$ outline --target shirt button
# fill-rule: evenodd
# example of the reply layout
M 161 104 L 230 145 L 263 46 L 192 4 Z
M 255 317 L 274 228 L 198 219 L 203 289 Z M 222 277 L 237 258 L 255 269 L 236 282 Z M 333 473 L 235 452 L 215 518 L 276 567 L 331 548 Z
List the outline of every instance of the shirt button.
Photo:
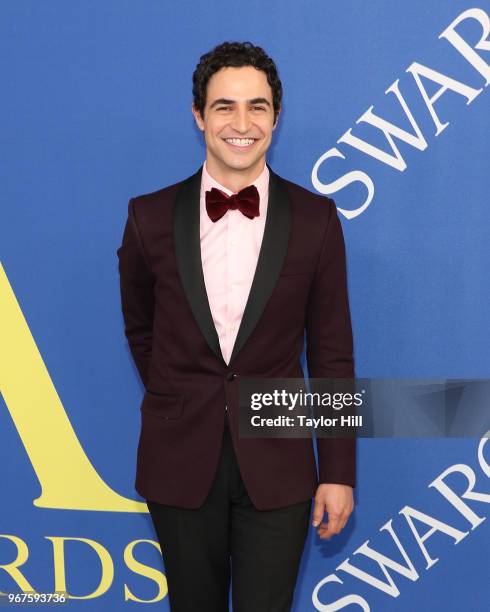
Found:
M 226 379 L 229 381 L 233 381 L 239 376 L 235 373 L 230 372 L 226 375 Z

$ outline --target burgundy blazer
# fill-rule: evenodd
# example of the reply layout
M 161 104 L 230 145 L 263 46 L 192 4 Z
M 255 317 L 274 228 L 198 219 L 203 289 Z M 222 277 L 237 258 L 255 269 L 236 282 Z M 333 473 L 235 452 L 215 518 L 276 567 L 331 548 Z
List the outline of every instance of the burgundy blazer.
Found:
M 180 183 L 131 199 L 121 247 L 118 251 L 122 311 L 130 350 L 146 390 L 141 405 L 141 428 L 137 456 L 136 490 L 141 496 L 159 503 L 194 509 L 204 502 L 215 474 L 221 448 L 226 404 L 228 409 L 231 433 L 240 471 L 251 500 L 258 509 L 272 509 L 304 501 L 314 496 L 318 482 L 355 485 L 355 439 L 321 439 L 317 441 L 319 473 L 317 477 L 312 439 L 242 438 L 238 436 L 239 377 L 304 378 L 300 362 L 306 329 L 308 375 L 317 378 L 354 378 L 352 335 L 346 282 L 345 253 L 342 231 L 333 200 L 311 192 L 278 176 L 270 169 L 268 210 L 262 245 L 253 282 L 229 364 L 223 360 L 206 293 L 200 253 L 199 212 L 201 170 Z

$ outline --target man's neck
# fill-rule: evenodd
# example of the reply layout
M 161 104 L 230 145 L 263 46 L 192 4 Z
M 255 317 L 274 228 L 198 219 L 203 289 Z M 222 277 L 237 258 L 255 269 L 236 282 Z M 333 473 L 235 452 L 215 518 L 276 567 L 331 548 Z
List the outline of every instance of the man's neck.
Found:
M 234 193 L 235 193 L 252 184 L 260 175 L 264 169 L 265 165 L 265 157 L 261 164 L 245 170 L 235 170 L 227 168 L 225 169 L 219 167 L 207 158 L 206 159 L 206 169 L 209 175 L 216 181 Z

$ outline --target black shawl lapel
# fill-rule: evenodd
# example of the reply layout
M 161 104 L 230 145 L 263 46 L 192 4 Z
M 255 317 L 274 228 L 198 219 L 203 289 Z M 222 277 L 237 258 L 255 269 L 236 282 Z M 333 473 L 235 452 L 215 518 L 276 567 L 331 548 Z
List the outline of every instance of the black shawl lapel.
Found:
M 287 252 L 292 221 L 291 205 L 288 193 L 282 180 L 268 166 L 270 174 L 269 179 L 269 194 L 267 215 L 260 252 L 251 288 L 230 360 L 230 366 L 256 326 L 279 277 Z
M 205 287 L 202 265 L 200 242 L 200 192 L 202 167 L 196 173 L 183 182 L 177 194 L 173 215 L 174 243 L 178 269 L 183 287 L 194 316 L 207 342 L 222 364 L 226 365 L 223 358 Z M 230 360 L 230 366 L 256 326 L 279 277 L 287 252 L 292 221 L 292 212 L 288 193 L 282 180 L 268 166 L 270 174 L 269 181 L 269 194 L 267 215 L 261 247 L 251 288 Z
M 207 342 L 220 361 L 226 365 L 222 355 L 218 336 L 212 316 L 206 291 L 202 266 L 200 242 L 200 194 L 202 166 L 196 173 L 183 182 L 177 194 L 173 214 L 174 243 L 178 269 L 181 281 L 193 314 Z

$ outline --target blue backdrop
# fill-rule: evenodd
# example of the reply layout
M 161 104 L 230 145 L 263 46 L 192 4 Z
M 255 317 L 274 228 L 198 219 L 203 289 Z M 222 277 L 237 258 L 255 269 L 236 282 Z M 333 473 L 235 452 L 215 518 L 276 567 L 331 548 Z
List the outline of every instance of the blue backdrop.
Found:
M 357 374 L 363 377 L 490 377 L 488 196 L 490 43 L 490 0 L 341 1 L 202 2 L 126 1 L 3 1 L 0 7 L 1 111 L 1 363 L 0 450 L 2 493 L 0 516 L 0 591 L 65 589 L 80 600 L 73 603 L 95 611 L 122 610 L 154 599 L 153 609 L 168 610 L 163 570 L 150 520 L 133 488 L 142 389 L 123 334 L 116 256 L 127 214 L 127 199 L 188 177 L 203 162 L 205 149 L 191 114 L 191 76 L 200 55 L 224 40 L 249 40 L 264 47 L 277 63 L 284 88 L 283 113 L 268 160 L 277 174 L 332 196 L 341 210 L 346 243 Z M 320 542 L 312 532 L 304 553 L 294 610 L 487 610 L 490 593 L 489 546 L 490 483 L 489 448 L 477 439 L 419 440 L 360 440 L 356 508 L 344 532 L 329 542 Z M 431 483 L 449 467 L 460 466 L 444 480 L 461 497 L 469 487 L 480 493 L 457 507 Z M 355 552 L 368 540 L 371 548 L 391 559 L 390 580 L 370 553 Z M 370 112 L 402 130 L 391 141 L 365 113 Z

